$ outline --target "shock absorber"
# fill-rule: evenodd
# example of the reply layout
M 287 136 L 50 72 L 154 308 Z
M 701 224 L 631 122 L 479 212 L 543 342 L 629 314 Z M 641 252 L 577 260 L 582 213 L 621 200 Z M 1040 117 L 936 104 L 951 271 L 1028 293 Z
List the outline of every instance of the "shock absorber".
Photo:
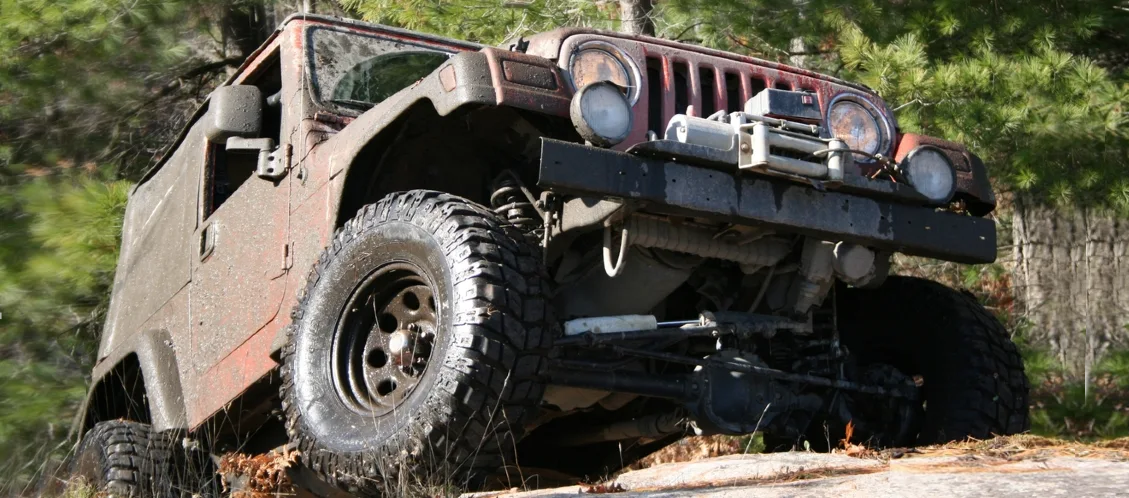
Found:
M 540 232 L 543 228 L 543 220 L 542 215 L 534 204 L 535 200 L 530 192 L 522 183 L 513 171 L 507 169 L 498 176 L 493 183 L 494 190 L 490 198 L 490 203 L 496 213 L 524 232 L 540 236 Z

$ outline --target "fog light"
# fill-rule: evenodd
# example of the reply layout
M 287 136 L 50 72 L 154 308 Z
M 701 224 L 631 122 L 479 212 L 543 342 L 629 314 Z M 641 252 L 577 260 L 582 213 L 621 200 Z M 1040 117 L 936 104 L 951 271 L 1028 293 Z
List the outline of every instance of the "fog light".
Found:
M 613 146 L 625 140 L 632 129 L 633 119 L 631 106 L 620 88 L 606 80 L 587 85 L 576 92 L 571 102 L 570 113 L 572 121 L 581 137 L 596 146 L 607 147 Z
M 947 203 L 951 199 L 955 192 L 956 179 L 955 170 L 947 156 L 938 148 L 931 146 L 920 146 L 909 153 L 899 167 L 908 182 L 920 193 L 934 203 L 941 204 Z

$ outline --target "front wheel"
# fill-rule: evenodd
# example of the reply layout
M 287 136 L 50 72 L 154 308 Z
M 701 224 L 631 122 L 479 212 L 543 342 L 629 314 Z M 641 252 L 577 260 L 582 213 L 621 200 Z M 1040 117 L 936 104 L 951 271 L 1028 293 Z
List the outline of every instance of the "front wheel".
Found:
M 915 429 L 917 445 L 934 444 L 973 438 L 982 439 L 1024 432 L 1029 429 L 1029 386 L 1020 354 L 1001 323 L 972 296 L 926 280 L 907 277 L 891 277 L 879 289 L 839 289 L 837 307 L 842 341 L 862 369 L 893 369 L 920 381 L 924 415 Z
M 283 351 L 282 396 L 290 438 L 297 443 L 304 463 L 328 482 L 360 494 L 402 494 L 404 487 L 431 474 L 459 487 L 506 463 L 529 417 L 535 413 L 544 389 L 538 378 L 555 330 L 545 294 L 546 283 L 536 248 L 495 214 L 469 201 L 438 192 L 414 191 L 393 195 L 365 208 L 341 229 L 314 268 L 294 314 L 288 343 Z

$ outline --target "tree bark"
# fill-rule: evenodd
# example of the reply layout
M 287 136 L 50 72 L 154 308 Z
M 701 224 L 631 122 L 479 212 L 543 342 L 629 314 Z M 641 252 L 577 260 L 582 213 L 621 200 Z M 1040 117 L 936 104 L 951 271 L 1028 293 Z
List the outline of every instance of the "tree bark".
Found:
M 637 35 L 642 35 L 655 36 L 655 25 L 652 17 L 653 9 L 653 0 L 620 0 L 621 32 Z
M 1057 356 L 1069 376 L 1088 380 L 1091 368 L 1112 351 L 1125 350 L 1129 344 L 1129 286 L 1129 224 L 1115 213 L 1095 208 L 1058 209 L 1020 196 L 1016 199 L 1013 226 L 1016 294 L 1020 301 L 1018 310 L 1030 324 L 1029 340 L 1037 347 L 1047 347 Z

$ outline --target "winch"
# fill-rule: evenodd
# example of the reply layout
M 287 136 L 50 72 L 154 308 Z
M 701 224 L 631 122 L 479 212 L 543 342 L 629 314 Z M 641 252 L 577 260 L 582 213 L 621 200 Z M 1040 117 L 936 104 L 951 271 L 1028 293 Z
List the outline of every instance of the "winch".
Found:
M 814 98 L 806 93 L 766 89 L 746 103 L 743 112 L 724 113 L 719 112 L 705 118 L 684 114 L 673 115 L 666 128 L 664 139 L 730 151 L 737 148 L 738 168 L 760 170 L 800 176 L 831 183 L 842 182 L 846 170 L 853 168 L 853 153 L 845 142 L 837 138 L 823 138 L 817 106 L 813 109 L 802 103 L 808 101 L 814 104 Z M 778 115 L 797 116 L 811 124 L 784 118 Z

